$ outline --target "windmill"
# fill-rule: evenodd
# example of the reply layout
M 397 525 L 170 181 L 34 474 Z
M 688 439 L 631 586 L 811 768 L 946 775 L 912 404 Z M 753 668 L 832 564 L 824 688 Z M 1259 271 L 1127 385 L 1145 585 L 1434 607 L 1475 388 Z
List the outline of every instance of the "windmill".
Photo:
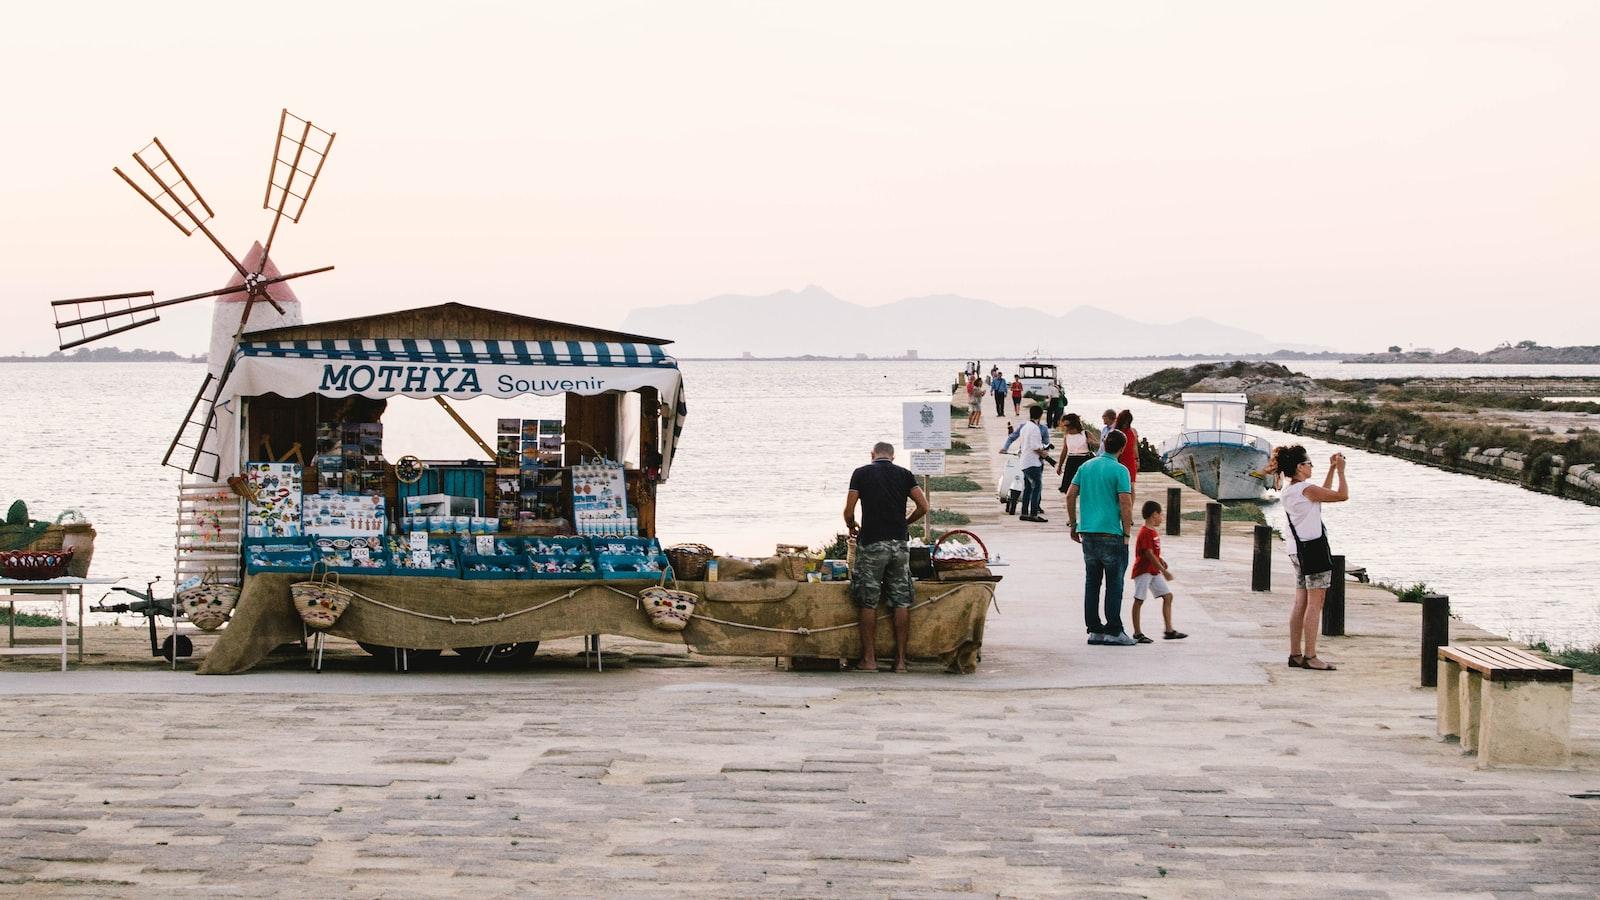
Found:
M 263 205 L 273 215 L 265 244 L 256 243 L 241 262 L 206 225 L 215 214 L 158 137 L 132 155 L 139 168 L 131 175 L 116 166 L 112 170 L 186 237 L 198 232 L 204 235 L 228 261 L 235 273 L 222 289 L 157 300 L 152 290 L 52 301 L 60 348 L 65 350 L 160 321 L 159 309 L 214 297 L 213 334 L 207 374 L 163 458 L 163 464 L 216 481 L 221 473 L 216 403 L 234 365 L 234 349 L 246 330 L 253 311 L 259 312 L 257 327 L 299 323 L 298 301 L 286 283 L 294 279 L 332 270 L 332 265 L 281 275 L 269 257 L 280 224 L 299 222 L 336 135 L 282 110 Z M 271 307 L 269 311 L 255 310 L 258 303 Z

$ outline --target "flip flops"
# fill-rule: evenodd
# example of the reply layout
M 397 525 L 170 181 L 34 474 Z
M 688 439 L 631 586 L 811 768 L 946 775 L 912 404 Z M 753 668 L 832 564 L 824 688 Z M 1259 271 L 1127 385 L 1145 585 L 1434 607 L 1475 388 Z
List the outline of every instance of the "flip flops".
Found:
M 1305 668 L 1305 657 L 1301 655 L 1290 655 L 1287 662 L 1287 666 L 1291 668 Z

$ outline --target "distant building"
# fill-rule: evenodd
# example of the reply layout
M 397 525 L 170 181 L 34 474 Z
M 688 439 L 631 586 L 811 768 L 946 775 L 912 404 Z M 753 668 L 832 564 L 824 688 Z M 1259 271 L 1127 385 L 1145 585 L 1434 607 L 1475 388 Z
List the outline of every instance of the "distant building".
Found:
M 854 358 L 858 360 L 865 360 L 869 359 L 868 354 L 864 353 L 856 353 Z
M 914 360 L 918 359 L 918 352 L 914 349 L 908 349 L 905 354 L 904 359 L 909 360 Z
M 741 359 L 750 360 L 755 358 L 750 351 L 743 351 L 741 354 Z

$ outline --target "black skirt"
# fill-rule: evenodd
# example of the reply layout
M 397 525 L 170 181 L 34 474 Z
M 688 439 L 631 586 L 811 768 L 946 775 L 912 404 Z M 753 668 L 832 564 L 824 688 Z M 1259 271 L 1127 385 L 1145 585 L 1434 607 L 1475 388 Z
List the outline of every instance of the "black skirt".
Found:
M 1063 476 L 1059 490 L 1063 493 L 1067 492 L 1079 467 L 1092 458 L 1092 455 L 1068 455 L 1064 461 Z

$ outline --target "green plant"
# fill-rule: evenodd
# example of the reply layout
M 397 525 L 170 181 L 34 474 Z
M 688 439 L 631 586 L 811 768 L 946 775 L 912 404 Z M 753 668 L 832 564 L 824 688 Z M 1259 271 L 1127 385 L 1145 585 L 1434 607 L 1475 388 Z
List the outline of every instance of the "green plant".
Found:
M 1546 641 L 1536 641 L 1529 645 L 1531 649 L 1542 654 L 1552 661 L 1589 674 L 1600 675 L 1600 644 L 1586 649 L 1574 647 L 1567 647 L 1553 650 Z
M 946 452 L 947 455 L 967 455 L 972 452 L 972 448 L 964 439 L 953 436 L 951 440 L 951 447 Z
M 837 533 L 831 541 L 820 546 L 815 552 L 821 553 L 824 559 L 846 559 L 848 555 L 848 533 Z
M 42 614 L 22 612 L 14 612 L 8 609 L 0 612 L 0 625 L 12 624 L 24 627 L 51 627 L 58 626 L 62 623 L 58 617 Z
M 942 509 L 935 509 L 930 512 L 928 519 L 931 525 L 956 526 L 962 526 L 970 524 L 971 520 L 969 516 L 959 512 Z

